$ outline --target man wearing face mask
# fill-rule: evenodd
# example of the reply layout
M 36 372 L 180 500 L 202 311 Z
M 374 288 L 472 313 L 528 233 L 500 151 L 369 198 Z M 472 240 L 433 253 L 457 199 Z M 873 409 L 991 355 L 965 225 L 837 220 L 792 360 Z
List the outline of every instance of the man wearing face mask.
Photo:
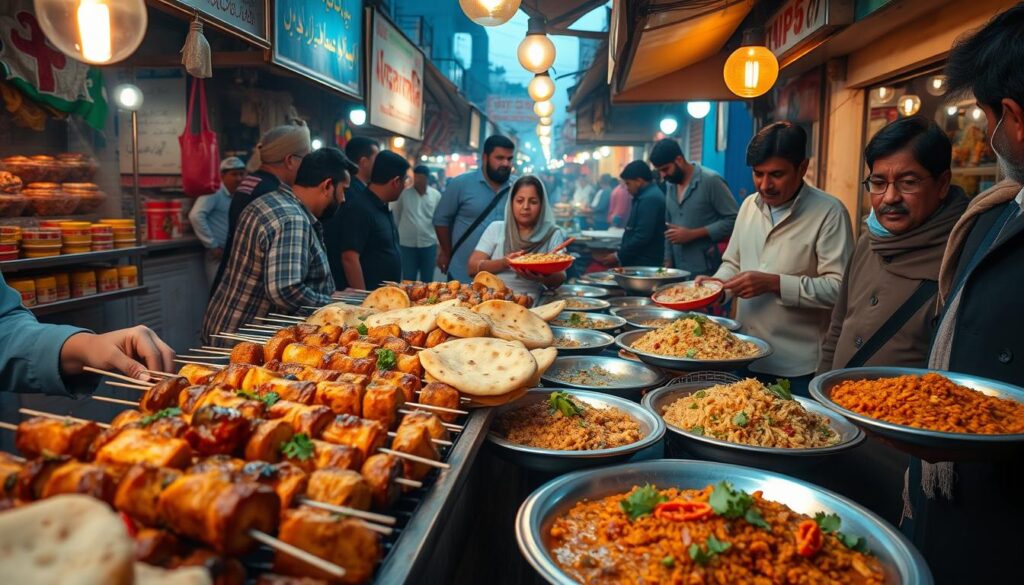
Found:
M 675 140 L 664 138 L 656 143 L 650 154 L 650 161 L 666 182 L 666 197 L 665 266 L 685 270 L 695 275 L 709 275 L 714 273 L 722 263 L 718 243 L 724 240 L 732 233 L 737 214 L 737 203 L 725 182 L 718 174 L 696 163 L 690 163 L 686 161 L 679 145 Z
M 467 283 L 471 281 L 468 271 L 468 258 L 478 243 L 485 228 L 493 222 L 502 219 L 505 201 L 514 179 L 512 175 L 512 167 L 515 145 L 509 138 L 499 135 L 494 135 L 487 138 L 484 144 L 482 165 L 479 171 L 470 171 L 450 180 L 434 213 L 433 221 L 439 244 L 437 267 L 450 278 Z
M 266 194 L 247 206 L 240 217 L 235 249 L 206 311 L 203 327 L 203 342 L 212 345 L 215 333 L 236 331 L 239 327 L 271 312 L 295 314 L 304 306 L 318 306 L 328 304 L 335 289 L 323 241 L 322 221 L 334 215 L 345 198 L 344 190 L 356 168 L 339 149 L 327 147 L 306 155 L 298 169 L 292 186 L 282 183 L 276 191 Z

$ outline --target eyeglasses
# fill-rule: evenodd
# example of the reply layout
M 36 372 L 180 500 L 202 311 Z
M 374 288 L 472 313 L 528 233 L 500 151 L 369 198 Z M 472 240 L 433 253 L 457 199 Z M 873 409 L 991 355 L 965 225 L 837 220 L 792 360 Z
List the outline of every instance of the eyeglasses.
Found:
M 879 195 L 884 194 L 887 190 L 889 185 L 894 185 L 897 191 L 903 194 L 915 194 L 919 192 L 924 179 L 913 177 L 904 178 L 893 181 L 888 181 L 875 177 L 870 177 L 861 182 L 864 187 L 870 194 Z

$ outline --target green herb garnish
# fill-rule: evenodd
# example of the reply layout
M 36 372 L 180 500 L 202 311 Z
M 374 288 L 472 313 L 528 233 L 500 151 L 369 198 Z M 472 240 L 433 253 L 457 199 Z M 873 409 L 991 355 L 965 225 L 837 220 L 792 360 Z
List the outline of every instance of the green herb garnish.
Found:
M 831 533 L 839 530 L 841 523 L 841 518 L 836 514 L 826 514 L 823 512 L 819 512 L 815 514 L 814 520 L 818 525 L 822 532 Z
M 749 423 L 749 417 L 743 410 L 732 417 L 732 423 L 737 426 L 744 427 Z
M 755 526 L 762 528 L 766 530 L 770 530 L 770 526 L 764 519 L 759 509 L 755 506 L 751 506 L 746 511 L 743 518 L 749 523 Z
M 777 379 L 775 384 L 768 385 L 767 388 L 771 393 L 780 398 L 786 400 L 794 400 L 790 389 L 791 385 L 789 379 Z
M 549 412 L 552 414 L 559 412 L 565 417 L 581 416 L 583 412 L 583 408 L 573 400 L 567 392 L 561 391 L 550 392 L 548 400 L 549 408 Z
M 652 513 L 656 505 L 668 499 L 658 493 L 657 489 L 653 484 L 648 484 L 643 487 L 637 489 L 626 498 L 620 501 L 620 506 L 631 522 L 638 517 Z
M 733 489 L 730 483 L 725 480 L 716 484 L 708 501 L 715 513 L 726 518 L 743 518 L 749 523 L 768 530 L 769 526 L 764 520 L 759 509 L 755 506 L 753 497 L 742 490 Z
M 139 421 L 140 426 L 147 426 L 160 419 L 165 418 L 180 416 L 182 413 L 181 409 L 177 407 L 169 407 L 171 408 L 166 408 L 144 417 Z
M 696 398 L 702 398 L 706 397 L 706 391 L 704 390 L 700 390 L 696 392 L 692 395 Z
M 364 336 L 368 334 L 368 328 L 365 323 L 360 323 L 356 328 L 358 333 L 362 336 Z
M 702 549 L 697 543 L 692 543 L 688 549 L 688 553 L 691 559 L 701 566 L 705 566 L 717 555 L 723 553 L 731 548 L 731 543 L 723 541 L 719 541 L 714 535 L 709 535 L 705 542 L 706 551 Z
M 675 563 L 675 559 L 673 555 L 669 555 L 662 558 L 660 562 L 662 566 L 669 568 L 674 567 Z
M 425 304 L 434 304 L 438 303 L 438 297 L 436 296 L 430 296 L 425 299 Z
M 693 335 L 699 337 L 703 335 L 704 330 L 704 326 L 709 322 L 708 318 L 702 315 L 690 313 L 688 317 L 693 320 L 696 324 L 693 330 Z
M 841 524 L 841 518 L 836 514 L 826 514 L 823 512 L 817 512 L 814 518 L 822 532 L 834 534 L 843 545 L 858 552 L 868 553 L 867 541 L 865 537 L 849 535 L 839 531 Z
M 659 267 L 656 272 L 656 274 L 663 274 L 667 273 L 667 270 L 663 267 Z
M 292 439 L 281 446 L 281 451 L 288 459 L 296 459 L 300 461 L 305 461 L 312 457 L 314 453 L 314 446 L 308 435 L 304 433 L 297 433 Z
M 250 391 L 240 390 L 236 392 L 237 396 L 250 400 L 256 400 L 264 403 L 268 407 L 273 406 L 280 398 L 279 394 L 275 392 L 269 392 L 262 394 Z
M 697 435 L 702 436 L 704 435 L 704 430 L 703 426 L 694 426 L 689 429 L 690 432 Z
M 376 365 L 377 369 L 382 371 L 387 370 L 391 370 L 396 367 L 397 359 L 395 352 L 389 349 L 376 349 L 377 361 Z
M 695 357 L 697 353 L 697 349 L 695 348 L 691 348 L 686 351 L 685 356 L 685 357 L 690 358 L 691 358 Z
M 690 404 L 689 409 L 696 409 L 698 408 L 698 404 L 695 402 L 694 402 Z
M 568 323 L 572 326 L 582 326 L 584 323 L 584 319 L 582 315 L 578 313 L 572 313 L 568 319 Z

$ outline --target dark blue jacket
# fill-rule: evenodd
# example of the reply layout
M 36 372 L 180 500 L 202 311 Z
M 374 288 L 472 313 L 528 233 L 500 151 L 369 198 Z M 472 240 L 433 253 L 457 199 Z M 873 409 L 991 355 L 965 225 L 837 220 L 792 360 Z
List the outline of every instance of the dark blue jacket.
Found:
M 655 183 L 650 183 L 637 194 L 633 196 L 630 218 L 626 226 L 618 256 L 622 266 L 662 266 L 664 258 L 665 232 L 665 213 L 666 209 L 665 196 Z

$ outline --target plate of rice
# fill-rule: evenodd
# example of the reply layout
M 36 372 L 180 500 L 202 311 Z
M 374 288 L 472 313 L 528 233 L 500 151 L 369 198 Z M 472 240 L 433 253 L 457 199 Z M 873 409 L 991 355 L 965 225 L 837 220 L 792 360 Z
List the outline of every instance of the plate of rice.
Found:
M 648 364 L 676 370 L 732 370 L 741 368 L 772 353 L 772 347 L 765 341 L 751 336 L 734 333 L 703 315 L 697 314 L 688 314 L 671 323 L 653 330 L 639 330 L 626 332 L 616 337 L 616 343 L 621 349 Z

